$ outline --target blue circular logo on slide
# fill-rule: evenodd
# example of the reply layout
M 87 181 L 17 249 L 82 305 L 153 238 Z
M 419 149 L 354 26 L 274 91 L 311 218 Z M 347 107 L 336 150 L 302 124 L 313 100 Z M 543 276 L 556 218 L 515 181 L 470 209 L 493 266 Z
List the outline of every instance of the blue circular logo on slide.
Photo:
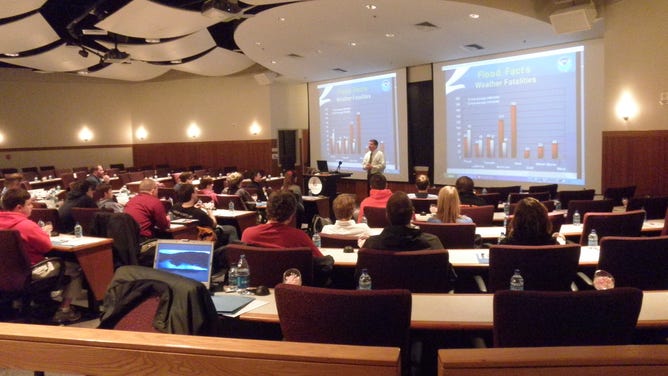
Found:
M 572 59 L 569 57 L 560 57 L 557 61 L 557 67 L 559 71 L 563 72 L 567 72 L 571 70 L 572 68 Z
M 390 80 L 384 80 L 383 82 L 382 80 L 381 87 L 382 91 L 384 91 L 386 92 L 391 90 L 392 88 L 392 84 Z

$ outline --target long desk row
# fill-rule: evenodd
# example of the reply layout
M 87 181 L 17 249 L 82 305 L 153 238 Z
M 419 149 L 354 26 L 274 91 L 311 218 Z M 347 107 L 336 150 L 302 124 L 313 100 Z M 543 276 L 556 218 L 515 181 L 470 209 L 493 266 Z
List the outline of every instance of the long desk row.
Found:
M 439 330 L 491 330 L 493 326 L 493 294 L 417 294 L 413 293 L 412 298 L 411 329 Z M 645 329 L 652 328 L 668 328 L 668 291 L 645 291 L 641 310 L 638 321 L 637 327 Z M 256 298 L 268 303 L 238 316 L 242 320 L 271 323 L 279 322 L 273 290 L 270 295 Z

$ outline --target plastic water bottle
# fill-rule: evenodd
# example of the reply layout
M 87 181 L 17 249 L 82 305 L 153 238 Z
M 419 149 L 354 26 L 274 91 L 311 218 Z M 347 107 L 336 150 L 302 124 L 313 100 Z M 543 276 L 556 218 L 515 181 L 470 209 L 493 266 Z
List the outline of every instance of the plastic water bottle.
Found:
M 579 210 L 575 210 L 575 211 L 573 215 L 573 223 L 574 225 L 578 225 L 581 224 L 581 217 L 579 212 L 577 211 Z
M 362 223 L 367 224 L 368 222 L 366 216 L 363 216 L 362 219 Z
M 312 238 L 312 240 L 315 246 L 319 248 L 321 247 L 321 238 L 318 232 L 316 231 L 314 231 Z
M 515 269 L 513 274 L 510 280 L 510 290 L 515 291 L 523 291 L 524 289 L 524 280 L 521 274 L 519 269 Z
M 40 228 L 43 228 L 45 225 L 44 221 L 40 220 L 39 219 L 38 223 L 37 223 Z
M 74 228 L 74 231 L 75 237 L 80 238 L 83 236 L 83 230 L 81 225 L 77 222 Z
M 235 206 L 233 201 L 230 201 L 228 205 L 228 209 L 233 212 L 235 210 Z
M 228 287 L 226 291 L 232 292 L 236 292 L 237 290 L 238 277 L 237 272 L 237 266 L 235 265 L 231 265 L 228 271 Z
M 560 210 L 562 209 L 561 202 L 559 200 L 555 200 L 554 202 L 555 204 L 555 210 Z
M 588 246 L 590 247 L 594 247 L 598 246 L 598 237 L 595 229 L 592 229 L 589 235 L 588 236 Z
M 237 291 L 241 294 L 249 294 L 251 293 L 247 290 L 248 286 L 250 277 L 250 270 L 249 265 L 246 259 L 244 254 L 242 254 L 238 262 L 236 270 L 237 278 Z
M 370 275 L 369 274 L 367 268 L 363 269 L 358 282 L 358 290 L 371 290 L 372 288 L 372 280 Z
M 507 216 L 510 214 L 510 204 L 508 202 L 504 202 L 503 207 L 504 215 Z
M 486 188 L 483 188 L 482 190 L 482 194 L 487 194 L 488 192 Z
M 504 242 L 505 236 L 505 232 L 501 232 L 497 240 L 497 244 L 502 244 L 503 240 Z

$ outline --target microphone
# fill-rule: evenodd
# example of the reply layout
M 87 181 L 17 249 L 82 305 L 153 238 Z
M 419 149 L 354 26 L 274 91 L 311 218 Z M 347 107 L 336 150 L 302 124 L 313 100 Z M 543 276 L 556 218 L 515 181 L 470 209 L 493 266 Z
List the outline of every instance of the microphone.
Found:
M 338 161 L 338 166 L 336 170 L 337 174 L 338 173 L 340 172 L 340 168 L 342 164 L 342 161 Z

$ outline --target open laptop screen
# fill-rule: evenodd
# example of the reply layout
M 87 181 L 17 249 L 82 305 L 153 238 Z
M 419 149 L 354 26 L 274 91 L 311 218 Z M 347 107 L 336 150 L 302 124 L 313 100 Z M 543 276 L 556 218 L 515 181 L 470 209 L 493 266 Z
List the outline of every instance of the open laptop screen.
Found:
M 213 249 L 213 242 L 204 241 L 162 240 L 158 240 L 154 262 L 154 269 L 165 271 L 193 279 L 202 283 L 208 288 L 210 287 L 210 281 L 212 265 Z
M 319 172 L 328 172 L 328 165 L 326 160 L 317 160 L 317 168 Z

